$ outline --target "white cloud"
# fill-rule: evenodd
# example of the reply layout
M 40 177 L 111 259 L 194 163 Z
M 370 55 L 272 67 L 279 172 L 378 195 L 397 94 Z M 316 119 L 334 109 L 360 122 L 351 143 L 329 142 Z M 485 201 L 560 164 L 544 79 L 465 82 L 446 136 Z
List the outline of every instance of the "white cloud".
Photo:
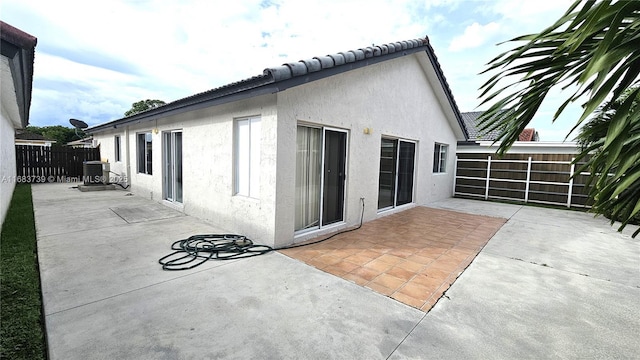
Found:
M 90 2 L 82 0 L 2 0 L 3 20 L 38 37 L 31 121 L 43 126 L 48 122 L 61 123 L 71 117 L 82 118 L 93 124 L 118 118 L 137 100 L 149 98 L 171 101 L 261 73 L 264 68 L 315 56 L 371 45 L 415 38 L 429 35 L 461 111 L 473 110 L 478 104 L 477 89 L 485 78 L 477 75 L 498 51 L 493 44 L 529 32 L 542 29 L 561 14 L 568 5 L 562 0 L 546 2 L 504 0 L 474 2 L 462 0 L 305 0 L 237 0 L 233 1 L 189 0 L 170 2 L 159 0 L 113 0 L 106 2 Z
M 448 50 L 454 52 L 479 47 L 486 44 L 500 29 L 500 25 L 495 22 L 491 22 L 485 25 L 481 25 L 475 21 L 474 23 L 466 27 L 462 35 L 454 37 L 450 44 Z

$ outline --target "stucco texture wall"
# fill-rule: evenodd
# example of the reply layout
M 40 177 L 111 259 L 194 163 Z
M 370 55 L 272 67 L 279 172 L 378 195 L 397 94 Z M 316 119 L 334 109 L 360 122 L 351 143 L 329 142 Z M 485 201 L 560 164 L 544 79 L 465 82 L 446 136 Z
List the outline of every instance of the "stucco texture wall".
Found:
M 456 143 L 461 133 L 456 124 L 448 103 L 442 102 L 442 93 L 434 92 L 440 86 L 424 53 L 418 53 L 354 70 L 275 93 L 143 122 L 95 135 L 101 146 L 101 157 L 114 160 L 113 137 L 117 132 L 123 136 L 122 145 L 123 163 L 111 165 L 115 172 L 129 172 L 133 192 L 209 221 L 229 233 L 240 233 L 266 245 L 279 246 L 305 239 L 301 237 L 294 238 L 296 145 L 297 124 L 309 124 L 347 130 L 347 164 L 345 222 L 330 230 L 357 224 L 360 218 L 360 197 L 366 198 L 365 221 L 413 206 L 422 205 L 451 196 Z M 388 137 L 416 141 L 413 200 L 411 204 L 381 213 L 377 208 L 381 137 Z M 234 195 L 234 119 L 254 116 L 261 117 L 260 182 L 260 195 L 258 199 Z M 183 181 L 184 197 L 182 205 L 163 201 L 162 133 L 181 129 L 183 142 Z M 153 133 L 153 175 L 137 174 L 136 134 L 145 130 Z M 436 142 L 449 145 L 447 173 L 433 175 L 433 149 Z M 316 236 L 328 231 L 324 229 L 305 236 Z M 372 129 L 370 135 L 363 132 L 364 128 Z
M 166 204 L 186 213 L 209 221 L 229 233 L 240 233 L 260 243 L 274 245 L 274 231 L 277 123 L 275 101 L 275 95 L 265 95 L 250 99 L 188 112 L 131 125 L 122 130 L 103 132 L 93 135 L 101 147 L 101 157 L 112 162 L 112 170 L 125 173 L 128 165 L 130 169 L 131 191 L 135 194 Z M 260 198 L 251 198 L 234 194 L 234 119 L 259 115 L 261 119 Z M 162 133 L 174 130 L 182 130 L 183 172 L 183 204 L 163 201 Z M 142 132 L 152 132 L 153 175 L 137 173 L 136 134 Z M 122 162 L 114 164 L 114 136 L 117 132 L 122 135 Z M 128 155 L 126 149 L 126 139 L 128 139 Z
M 116 129 L 104 132 L 94 135 L 94 139 L 100 147 L 100 153 L 101 161 L 108 162 L 112 173 L 110 175 L 111 180 L 124 184 L 127 177 L 126 137 L 125 130 L 121 128 Z M 120 136 L 121 146 L 120 150 L 121 156 L 120 161 L 116 161 L 115 154 L 115 137 L 116 135 Z
M 294 200 L 295 168 L 296 130 L 297 124 L 306 123 L 349 130 L 348 143 L 346 191 L 346 225 L 358 224 L 361 209 L 360 198 L 364 196 L 366 204 L 364 219 L 368 221 L 383 215 L 377 208 L 380 153 L 381 140 L 383 136 L 417 141 L 414 181 L 414 203 L 420 205 L 451 196 L 453 180 L 452 172 L 457 138 L 454 129 L 432 87 L 441 87 L 439 83 L 433 83 L 424 67 L 423 53 L 412 55 L 369 66 L 286 90 L 278 93 L 278 188 L 276 222 L 276 243 L 281 244 L 291 243 L 294 230 Z M 449 144 L 447 173 L 442 174 L 432 174 L 434 142 Z M 364 134 L 365 127 L 372 130 L 370 134 Z
M 15 145 L 14 141 L 15 133 L 13 124 L 5 110 L 2 107 L 0 123 L 0 225 L 3 223 L 12 197 L 15 186 L 16 167 L 15 152 Z

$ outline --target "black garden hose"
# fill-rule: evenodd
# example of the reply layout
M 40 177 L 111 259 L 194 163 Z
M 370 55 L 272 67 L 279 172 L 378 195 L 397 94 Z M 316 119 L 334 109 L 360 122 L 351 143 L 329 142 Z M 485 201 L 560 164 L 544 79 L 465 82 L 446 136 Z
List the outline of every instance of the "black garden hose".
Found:
M 230 260 L 251 257 L 265 254 L 275 250 L 283 250 L 316 244 L 330 239 L 338 235 L 357 230 L 362 227 L 365 204 L 361 197 L 362 207 L 360 221 L 359 225 L 355 228 L 342 231 L 322 239 L 308 243 L 298 244 L 275 248 L 265 245 L 255 245 L 253 241 L 242 235 L 230 234 L 215 234 L 193 235 L 186 239 L 176 241 L 171 246 L 173 252 L 159 259 L 159 262 L 164 270 L 172 271 L 192 269 L 212 259 L 219 260 Z

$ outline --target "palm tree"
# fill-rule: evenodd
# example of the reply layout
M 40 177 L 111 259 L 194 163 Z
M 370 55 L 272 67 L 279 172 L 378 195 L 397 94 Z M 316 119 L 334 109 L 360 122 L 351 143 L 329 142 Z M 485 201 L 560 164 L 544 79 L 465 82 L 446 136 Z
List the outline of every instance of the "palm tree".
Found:
M 612 223 L 616 218 L 621 221 L 620 231 L 640 212 L 640 116 L 640 112 L 633 111 L 633 104 L 640 100 L 640 17 L 640 1 L 576 1 L 560 19 L 542 32 L 515 38 L 511 42 L 526 42 L 492 59 L 483 73 L 496 72 L 481 88 L 482 105 L 492 104 L 479 120 L 484 131 L 501 129 L 499 155 L 508 150 L 532 119 L 552 87 L 563 86 L 564 91 L 572 84 L 578 88 L 566 98 L 555 114 L 553 120 L 557 119 L 568 104 L 586 98 L 581 116 L 576 122 L 574 129 L 579 128 L 590 116 L 594 116 L 577 136 L 583 147 L 575 162 L 586 160 L 585 169 L 591 172 L 591 188 L 590 195 L 593 200 L 592 210 L 597 213 L 611 215 Z M 502 85 L 503 79 L 514 79 L 512 83 Z

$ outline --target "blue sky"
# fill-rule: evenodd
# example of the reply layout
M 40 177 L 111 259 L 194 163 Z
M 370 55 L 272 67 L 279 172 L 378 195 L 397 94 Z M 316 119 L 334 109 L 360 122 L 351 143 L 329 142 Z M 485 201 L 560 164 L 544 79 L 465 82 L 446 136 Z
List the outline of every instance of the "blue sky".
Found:
M 145 99 L 160 99 L 168 102 L 262 73 L 263 69 L 287 62 L 378 44 L 429 36 L 461 112 L 478 110 L 478 88 L 489 77 L 479 74 L 489 60 L 516 44 L 495 45 L 517 36 L 540 31 L 560 17 L 570 5 L 570 1 L 510 0 L 481 1 L 461 0 L 371 0 L 367 1 L 297 0 L 241 0 L 227 1 L 187 0 L 177 1 L 143 0 L 75 1 L 1 0 L 0 19 L 38 38 L 30 123 L 37 126 L 56 125 L 69 126 L 68 118 L 82 119 L 91 125 L 121 118 L 134 102 Z M 542 141 L 563 141 L 579 115 L 579 104 L 569 107 L 555 124 L 550 124 L 553 114 L 562 101 L 560 91 L 553 92 L 531 125 L 538 130 Z

